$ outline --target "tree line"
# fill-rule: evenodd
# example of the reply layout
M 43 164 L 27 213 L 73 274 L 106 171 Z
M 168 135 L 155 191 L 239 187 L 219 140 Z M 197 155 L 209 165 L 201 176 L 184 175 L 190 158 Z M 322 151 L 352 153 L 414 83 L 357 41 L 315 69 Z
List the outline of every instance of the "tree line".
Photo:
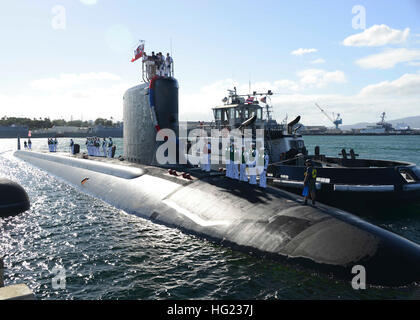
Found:
M 112 126 L 119 125 L 121 122 L 113 122 L 112 117 L 111 120 L 102 118 L 98 118 L 94 121 L 87 121 L 77 120 L 67 121 L 63 119 L 59 119 L 51 120 L 49 118 L 39 119 L 34 118 L 32 119 L 28 118 L 14 117 L 7 117 L 5 116 L 0 119 L 0 126 L 13 126 L 11 125 L 20 126 L 26 126 L 30 130 L 42 129 L 51 128 L 54 126 L 63 126 L 86 127 L 90 127 L 95 125 Z

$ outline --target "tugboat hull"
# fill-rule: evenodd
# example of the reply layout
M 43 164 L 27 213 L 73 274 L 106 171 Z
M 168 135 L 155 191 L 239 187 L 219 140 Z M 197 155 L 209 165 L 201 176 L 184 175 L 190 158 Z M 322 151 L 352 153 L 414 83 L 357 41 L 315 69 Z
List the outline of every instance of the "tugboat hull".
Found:
M 314 159 L 314 167 L 317 171 L 316 193 L 318 201 L 349 211 L 362 214 L 366 213 L 371 215 L 389 213 L 396 208 L 405 208 L 420 206 L 420 168 L 411 163 L 389 161 L 381 160 L 325 158 L 332 167 L 319 167 Z M 268 172 L 272 176 L 271 185 L 298 194 L 302 194 L 305 167 L 291 164 L 276 163 L 270 166 Z

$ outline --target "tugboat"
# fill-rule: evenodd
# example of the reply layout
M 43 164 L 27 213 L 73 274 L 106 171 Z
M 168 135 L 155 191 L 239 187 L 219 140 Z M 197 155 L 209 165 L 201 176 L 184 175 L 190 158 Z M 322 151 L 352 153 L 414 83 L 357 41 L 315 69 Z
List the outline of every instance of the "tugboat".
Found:
M 228 90 L 229 95 L 222 100 L 225 104 L 213 108 L 214 122 L 210 124 L 209 129 L 215 128 L 220 130 L 225 128 L 229 130 L 237 129 L 245 126 L 249 127 L 253 130 L 258 129 L 264 129 L 264 145 L 271 162 L 277 162 L 283 159 L 290 158 L 300 153 L 306 154 L 307 153 L 302 136 L 296 133 L 300 126 L 297 126 L 300 120 L 300 116 L 296 117 L 293 121 L 287 124 L 287 117 L 283 123 L 278 123 L 272 116 L 272 107 L 267 103 L 267 99 L 273 94 L 271 90 L 265 93 L 260 93 L 254 92 L 248 95 L 238 95 L 235 86 L 234 90 Z M 265 108 L 261 106 L 257 98 L 259 96 L 263 97 L 260 100 L 265 104 Z
M 214 120 L 206 129 L 221 129 L 226 128 L 230 130 L 239 128 L 245 124 L 254 129 L 264 129 L 265 149 L 269 156 L 270 164 L 267 169 L 268 183 L 276 187 L 299 194 L 302 193 L 305 168 L 304 162 L 308 159 L 312 160 L 313 165 L 317 171 L 316 186 L 317 201 L 359 214 L 383 214 L 385 209 L 394 209 L 414 205 L 420 205 L 420 168 L 412 163 L 397 161 L 366 159 L 360 159 L 353 149 L 348 153 L 343 149 L 339 157 L 329 157 L 320 153 L 320 148 L 316 147 L 313 155 L 308 154 L 302 135 L 298 134 L 300 115 L 290 123 L 279 123 L 271 117 L 272 107 L 267 103 L 267 99 L 273 94 L 270 89 L 267 93 L 260 93 L 254 92 L 248 95 L 238 95 L 235 87 L 233 91 L 228 89 L 229 95 L 222 100 L 225 104 L 213 108 Z M 263 96 L 260 100 L 265 106 L 260 105 L 257 96 Z
M 267 173 L 272 176 L 272 185 L 296 193 L 302 193 L 305 167 L 304 161 L 311 158 L 313 166 L 317 171 L 316 186 L 317 200 L 324 203 L 359 214 L 382 215 L 388 212 L 392 213 L 397 208 L 405 208 L 409 210 L 413 206 L 419 208 L 420 202 L 420 168 L 412 163 L 397 161 L 366 159 L 357 158 L 357 155 L 352 148 L 349 155 L 344 148 L 341 157 L 330 157 L 320 154 L 319 147 L 315 147 L 315 154 L 309 156 L 300 154 L 295 157 L 270 164 Z

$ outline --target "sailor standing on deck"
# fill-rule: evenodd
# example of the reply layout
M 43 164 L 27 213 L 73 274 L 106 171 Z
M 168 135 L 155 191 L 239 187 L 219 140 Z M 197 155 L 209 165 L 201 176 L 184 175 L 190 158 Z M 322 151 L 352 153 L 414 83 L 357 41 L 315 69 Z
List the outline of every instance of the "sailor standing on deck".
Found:
M 211 170 L 211 145 L 210 141 L 208 141 L 207 146 L 207 162 L 205 167 L 205 171 L 208 172 L 212 171 Z
M 172 56 L 171 58 L 168 52 L 165 60 L 165 75 L 166 77 L 170 77 L 171 75 L 171 68 L 173 61 Z
M 107 148 L 106 150 L 107 143 L 106 138 L 103 138 L 102 144 L 102 148 L 104 157 L 107 157 L 107 151 L 106 153 Z
M 74 143 L 73 139 L 70 139 L 70 153 L 73 154 L 74 154 Z
M 112 152 L 113 142 L 111 137 L 109 137 L 108 148 L 108 157 L 111 158 L 112 158 Z
M 210 171 L 211 163 L 210 165 L 211 157 L 211 145 L 209 140 L 205 146 L 204 146 L 201 158 L 201 170 L 204 171 L 208 172 Z
M 28 149 L 31 150 L 32 143 L 30 138 L 28 138 Z
M 55 138 L 53 143 L 55 144 L 53 144 L 54 148 L 54 152 L 57 152 L 57 148 L 58 142 L 57 138 Z
M 225 159 L 226 173 L 226 177 L 231 178 L 232 176 L 232 167 L 230 159 L 230 154 L 232 146 L 232 144 L 230 144 L 230 145 L 226 147 L 225 152 Z
M 248 162 L 249 176 L 250 174 L 249 184 L 254 185 L 258 184 L 257 183 L 256 178 L 256 160 L 258 156 L 258 154 L 255 148 L 253 146 L 251 150 L 250 150 Z
M 100 154 L 100 149 L 101 143 L 100 145 L 100 140 L 97 136 L 95 139 L 95 156 L 98 156 L 99 158 Z
M 238 161 L 239 163 L 240 155 L 240 150 L 234 144 L 233 151 L 231 154 L 231 161 L 233 162 L 232 169 L 232 175 L 233 179 L 239 180 Z
M 239 167 L 240 165 L 240 181 L 247 182 L 248 182 L 248 177 L 246 172 L 247 162 L 245 150 L 245 149 L 244 145 L 242 148 L 241 157 L 241 161 Z
M 260 178 L 260 187 L 265 188 L 266 188 L 266 181 L 267 181 L 266 177 L 269 160 L 269 157 L 266 151 L 262 148 L 260 150 L 259 157 L 259 161 L 258 166 L 261 167 Z
M 307 159 L 305 162 L 306 170 L 304 174 L 304 187 L 302 195 L 304 196 L 304 203 L 306 206 L 309 197 L 311 197 L 312 201 L 312 205 L 315 205 L 316 191 L 316 187 L 317 169 L 313 168 L 313 164 L 311 160 Z
M 159 53 L 161 61 L 160 62 L 160 76 L 165 76 L 165 65 L 166 63 L 164 55 L 161 52 Z

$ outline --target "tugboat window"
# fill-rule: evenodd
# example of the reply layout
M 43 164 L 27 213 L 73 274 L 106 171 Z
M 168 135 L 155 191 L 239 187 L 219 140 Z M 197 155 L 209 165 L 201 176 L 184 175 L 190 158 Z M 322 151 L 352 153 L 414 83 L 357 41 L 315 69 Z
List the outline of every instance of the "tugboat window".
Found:
M 229 119 L 234 119 L 235 117 L 235 111 L 232 107 L 230 110 L 229 108 L 229 114 L 230 112 L 229 116 Z

